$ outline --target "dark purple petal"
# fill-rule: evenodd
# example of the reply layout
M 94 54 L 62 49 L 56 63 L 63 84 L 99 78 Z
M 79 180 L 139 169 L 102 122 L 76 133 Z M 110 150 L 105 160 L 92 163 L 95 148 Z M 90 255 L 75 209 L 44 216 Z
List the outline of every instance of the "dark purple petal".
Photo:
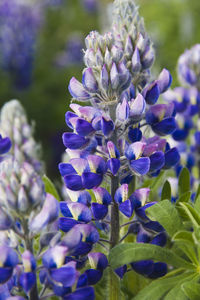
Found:
M 83 187 L 87 189 L 91 189 L 100 185 L 103 179 L 103 175 L 101 174 L 94 173 L 90 172 L 84 172 L 82 175 L 82 177 Z
M 73 285 L 75 283 L 77 275 L 77 272 L 75 268 L 68 266 L 63 266 L 63 267 L 56 269 L 52 269 L 50 270 L 50 274 L 53 280 L 58 282 L 62 283 L 64 287 L 69 287 Z
M 148 171 L 152 172 L 156 171 L 160 169 L 164 166 L 165 162 L 165 156 L 163 152 L 159 151 L 158 151 L 154 153 L 149 157 L 150 159 L 150 170 Z
M 119 205 L 119 209 L 123 214 L 129 218 L 132 216 L 133 212 L 133 206 L 132 201 L 128 199 L 128 200 L 125 201 L 120 203 Z
M 91 124 L 92 123 L 90 123 L 83 119 L 79 118 L 78 119 L 76 123 L 76 131 L 78 135 L 79 133 L 79 135 L 84 137 L 88 135 L 93 132 L 94 132 L 94 130 Z
M 84 273 L 85 274 L 81 274 L 78 279 L 77 286 L 75 287 L 80 288 L 86 286 L 87 286 L 88 282 L 88 278 L 86 274 Z
M 78 149 L 84 146 L 88 143 L 88 140 L 81 136 L 77 134 L 68 132 L 65 132 L 62 137 L 64 146 L 68 148 L 73 150 Z
M 1 265 L 5 267 L 15 267 L 18 263 L 18 256 L 16 252 L 16 251 L 13 250 L 13 248 L 2 245 L 1 247 L 0 245 L 0 257 Z
M 104 135 L 107 136 L 114 130 L 114 124 L 112 120 L 111 119 L 107 119 L 104 117 L 102 117 L 101 122 L 101 129 Z
M 85 271 L 86 276 L 87 274 L 88 281 L 88 285 L 95 285 L 102 277 L 102 273 L 103 275 L 102 271 L 99 270 L 89 269 Z
M 176 122 L 174 118 L 173 117 L 169 117 L 164 119 L 160 122 L 153 125 L 152 126 L 153 131 L 157 134 L 163 136 L 161 135 L 166 135 L 171 134 L 175 131 L 176 127 Z
M 31 272 L 27 272 L 29 273 L 23 273 L 20 275 L 19 282 L 22 287 L 27 294 L 35 284 L 36 280 L 36 276 L 35 273 Z
M 8 267 L 6 268 L 0 267 L 0 284 L 2 284 L 9 280 L 12 275 L 13 269 L 13 268 Z
M 67 163 L 60 163 L 58 166 L 61 176 L 65 177 L 64 176 L 69 174 L 71 175 L 74 174 L 77 174 L 76 170 L 75 170 L 71 164 Z
M 148 222 L 143 224 L 143 227 L 147 229 L 148 231 L 148 229 L 151 230 L 158 232 L 160 232 L 164 231 L 164 228 L 163 227 L 159 222 L 155 221 L 150 221 Z
M 154 279 L 161 277 L 165 275 L 166 275 L 167 271 L 167 264 L 160 262 L 156 262 L 158 263 L 154 263 L 154 265 L 152 273 L 151 274 L 150 273 L 148 277 Z
M 173 148 L 169 150 L 165 153 L 165 163 L 164 168 L 167 169 L 168 169 L 176 165 L 180 160 L 180 155 L 176 147 Z
M 145 101 L 146 99 L 147 104 L 152 105 L 156 103 L 160 95 L 160 91 L 158 83 L 155 81 L 146 88 L 143 95 L 144 95 Z
M 131 263 L 131 268 L 132 266 L 133 270 L 140 274 L 147 276 L 151 274 L 153 272 L 154 268 L 154 262 L 151 260 L 141 260 L 143 261 L 139 261 L 137 262 Z
M 70 294 L 63 297 L 63 300 L 93 300 L 95 299 L 94 289 L 91 287 L 87 287 L 79 289 L 78 289 L 74 292 Z
M 142 137 L 142 133 L 140 129 L 138 128 L 133 128 L 129 127 L 128 133 L 128 137 L 129 139 L 132 143 L 140 141 Z
M 69 218 L 62 217 L 60 218 L 59 219 L 59 229 L 65 232 L 67 232 L 76 225 L 81 223 L 73 219 Z
M 176 129 L 172 134 L 173 139 L 177 141 L 182 141 L 186 139 L 189 133 L 189 131 L 185 129 Z
M 156 245 L 163 247 L 165 246 L 167 241 L 167 237 L 165 232 L 161 232 L 161 233 L 155 236 L 150 243 Z
M 78 191 L 82 189 L 83 189 L 83 185 L 81 176 L 77 175 L 65 175 L 64 177 L 64 181 L 67 188 L 74 191 Z
M 149 222 L 149 219 L 146 215 L 145 210 L 149 207 L 155 204 L 156 203 L 158 202 L 150 202 L 143 206 L 135 209 L 137 216 L 141 218 L 142 219 L 148 220 Z
M 91 205 L 91 209 L 95 219 L 100 220 L 104 218 L 107 214 L 108 213 L 108 209 L 107 205 L 105 205 L 97 203 L 92 203 Z
M 72 218 L 73 216 L 71 213 L 69 208 L 68 207 L 67 203 L 64 201 L 62 201 L 58 204 L 60 204 L 60 210 L 63 216 L 66 217 Z
M 81 242 L 79 244 L 72 253 L 73 256 L 77 256 L 84 255 L 88 254 L 92 249 L 92 245 L 91 243 Z
M 116 158 L 112 158 L 108 160 L 107 165 L 108 169 L 110 169 L 110 170 L 114 176 L 115 175 L 116 175 L 120 167 L 120 160 Z
M 10 149 L 12 145 L 11 141 L 9 137 L 2 138 L 0 134 L 0 155 L 7 153 Z
M 147 157 L 143 157 L 141 158 L 136 160 L 132 160 L 130 163 L 131 169 L 138 175 L 142 175 L 142 176 L 148 173 L 148 172 L 150 168 L 150 159 Z
M 127 265 L 123 265 L 123 266 L 116 269 L 115 268 L 115 273 L 122 279 L 127 270 Z

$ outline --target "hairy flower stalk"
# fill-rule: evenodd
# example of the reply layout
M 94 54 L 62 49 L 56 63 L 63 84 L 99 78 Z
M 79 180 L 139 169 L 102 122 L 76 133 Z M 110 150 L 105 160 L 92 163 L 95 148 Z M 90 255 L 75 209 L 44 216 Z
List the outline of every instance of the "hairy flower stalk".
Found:
M 137 242 L 145 242 L 164 246 L 166 242 L 166 235 L 162 226 L 157 222 L 150 220 L 145 212 L 146 208 L 156 203 L 145 203 L 148 201 L 149 189 L 135 187 L 135 177 L 140 177 L 141 182 L 145 176 L 156 177 L 162 170 L 171 168 L 177 164 L 180 158 L 177 148 L 171 148 L 165 139 L 159 137 L 173 133 L 176 128 L 174 103 L 157 104 L 159 96 L 169 88 L 172 79 L 169 71 L 163 69 L 157 80 L 149 81 L 150 68 L 154 59 L 152 45 L 144 29 L 143 23 L 139 17 L 137 9 L 132 1 L 121 1 L 115 0 L 113 7 L 114 23 L 111 31 L 102 35 L 94 30 L 85 38 L 86 48 L 84 55 L 84 60 L 86 67 L 83 71 L 82 83 L 73 77 L 69 84 L 69 90 L 73 98 L 70 111 L 65 114 L 66 125 L 72 130 L 63 134 L 63 142 L 66 148 L 67 161 L 59 164 L 59 170 L 62 176 L 66 187 L 67 195 L 66 201 L 61 204 L 61 211 L 64 217 L 59 219 L 59 228 L 68 234 L 76 230 L 80 231 L 87 226 L 91 231 L 98 230 L 99 235 L 96 239 L 88 240 L 91 244 L 86 245 L 84 235 L 79 245 L 76 260 L 80 254 L 87 256 L 100 244 L 109 252 L 108 245 L 112 248 L 123 241 L 128 234 L 135 234 Z M 163 262 L 155 263 L 151 261 L 142 261 L 137 263 L 133 262 L 131 266 L 135 271 L 151 278 L 155 278 L 165 275 L 168 267 Z M 127 269 L 126 264 L 115 271 L 118 276 L 122 278 Z M 84 106 L 73 103 L 76 101 L 88 104 Z M 93 285 L 100 279 L 97 275 Z M 112 291 L 112 278 L 109 282 Z M 124 224 L 128 223 L 128 228 L 122 224 L 121 219 Z M 129 218 L 129 222 L 125 222 L 125 218 Z M 115 295 L 116 300 L 120 295 Z

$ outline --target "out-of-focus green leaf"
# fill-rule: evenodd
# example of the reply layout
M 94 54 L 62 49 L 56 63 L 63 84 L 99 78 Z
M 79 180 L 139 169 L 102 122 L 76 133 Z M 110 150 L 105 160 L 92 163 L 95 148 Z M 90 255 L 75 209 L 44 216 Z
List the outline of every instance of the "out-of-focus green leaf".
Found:
M 42 179 L 44 183 L 45 187 L 45 191 L 50 194 L 54 196 L 59 202 L 60 200 L 60 198 L 58 193 L 55 187 L 55 186 L 51 180 L 45 175 L 43 175 Z

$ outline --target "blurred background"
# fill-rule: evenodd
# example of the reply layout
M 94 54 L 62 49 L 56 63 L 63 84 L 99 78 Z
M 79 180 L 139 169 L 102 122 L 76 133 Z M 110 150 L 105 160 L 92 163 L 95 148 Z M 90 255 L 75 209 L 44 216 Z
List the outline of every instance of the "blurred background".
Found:
M 104 31 L 109 22 L 107 13 L 111 1 L 103 0 L 0 0 L 0 106 L 11 99 L 19 99 L 25 108 L 30 121 L 35 120 L 35 139 L 41 143 L 43 148 L 43 158 L 46 163 L 48 175 L 53 178 L 58 177 L 57 165 L 64 150 L 62 143 L 62 133 L 67 130 L 65 123 L 65 113 L 68 108 L 71 97 L 68 92 L 67 87 L 70 79 L 73 75 L 80 80 L 83 66 L 82 59 L 82 50 L 84 46 L 84 37 L 92 30 Z M 154 65 L 153 74 L 158 74 L 163 67 L 169 69 L 173 76 L 173 87 L 178 84 L 176 76 L 176 65 L 178 57 L 186 48 L 190 48 L 194 43 L 200 43 L 200 0 L 136 0 L 140 8 L 140 15 L 144 17 L 146 28 L 154 43 L 157 57 Z

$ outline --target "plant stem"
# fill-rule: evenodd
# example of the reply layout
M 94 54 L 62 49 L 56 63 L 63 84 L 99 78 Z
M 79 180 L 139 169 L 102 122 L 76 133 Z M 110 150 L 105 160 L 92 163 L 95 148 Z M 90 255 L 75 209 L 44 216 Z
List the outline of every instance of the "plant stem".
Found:
M 115 202 L 114 197 L 116 191 L 118 187 L 118 177 L 113 177 L 111 181 L 111 195 L 113 200 L 113 204 L 111 208 L 111 225 L 110 242 L 110 248 L 112 248 L 116 245 L 118 244 L 119 238 L 119 232 L 120 228 L 119 219 L 119 211 L 118 204 Z

